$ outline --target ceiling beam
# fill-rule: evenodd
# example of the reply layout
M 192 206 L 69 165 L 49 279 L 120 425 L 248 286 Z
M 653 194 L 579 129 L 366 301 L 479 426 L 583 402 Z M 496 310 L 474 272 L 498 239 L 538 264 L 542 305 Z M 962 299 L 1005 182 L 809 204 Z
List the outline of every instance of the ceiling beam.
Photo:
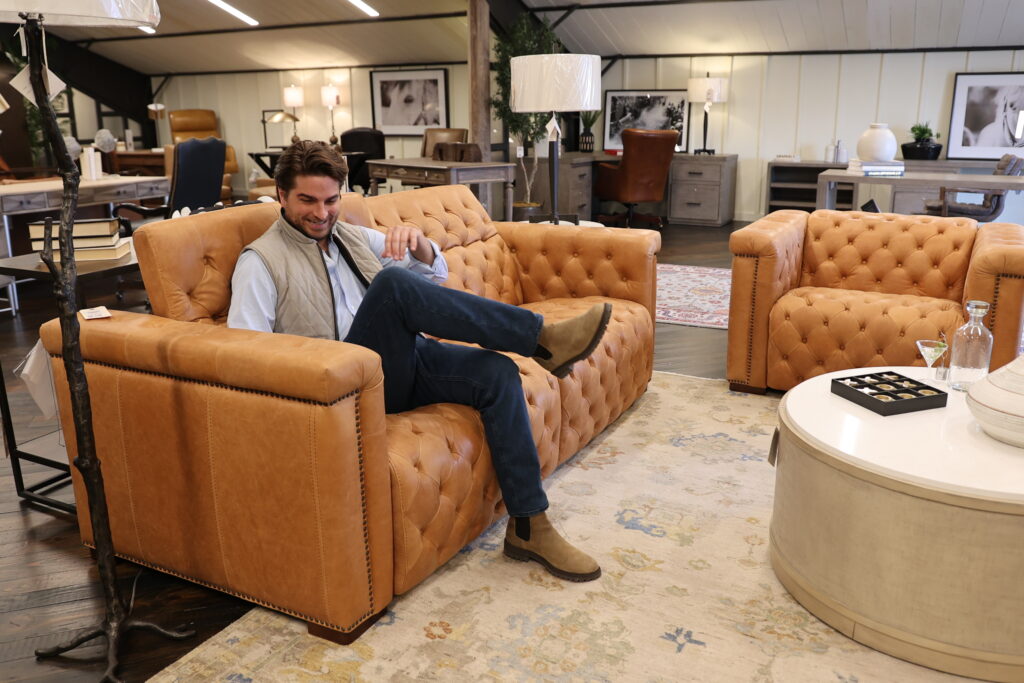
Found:
M 467 64 L 467 60 L 450 60 L 435 62 L 425 62 L 419 61 L 415 62 L 393 63 L 334 65 L 307 66 L 299 67 L 228 70 L 202 71 L 196 72 L 169 72 L 149 74 L 150 77 L 195 76 L 237 74 L 286 72 L 301 70 L 327 70 L 331 69 L 380 68 L 385 69 L 413 67 L 417 68 Z
M 638 7 L 695 4 L 708 4 L 734 2 L 747 2 L 751 0 L 619 0 L 615 1 L 597 4 L 572 4 L 530 7 L 530 12 L 537 13 L 556 12 L 574 10 L 597 10 L 623 8 L 634 8 Z
M 132 35 L 103 38 L 93 38 L 73 41 L 80 44 L 85 43 L 104 43 L 143 40 L 149 41 L 158 40 L 162 38 L 171 38 L 270 31 L 307 28 L 317 28 L 337 26 L 441 19 L 467 17 L 467 11 L 455 11 L 451 12 L 396 16 L 387 17 L 334 20 L 271 25 L 261 25 L 250 27 L 237 27 L 186 32 Z
M 729 52 L 721 53 L 700 52 L 692 53 L 663 53 L 602 55 L 601 58 L 614 60 L 625 59 L 642 59 L 700 57 L 794 56 L 872 54 L 921 53 L 963 52 L 974 51 L 1017 51 L 1024 50 L 1024 45 L 990 45 L 988 46 L 969 46 L 900 48 L 815 50 Z

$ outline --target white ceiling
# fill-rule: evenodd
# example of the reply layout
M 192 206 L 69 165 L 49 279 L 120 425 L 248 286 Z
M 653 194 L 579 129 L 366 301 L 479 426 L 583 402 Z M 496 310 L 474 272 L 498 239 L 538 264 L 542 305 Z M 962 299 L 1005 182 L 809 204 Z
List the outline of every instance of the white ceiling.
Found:
M 1024 0 L 733 0 L 594 9 L 610 0 L 525 0 L 526 4 L 553 22 L 565 12 L 542 10 L 547 7 L 583 4 L 555 29 L 569 50 L 606 56 L 656 54 L 722 54 L 827 50 L 890 50 L 894 49 L 1007 46 L 1024 44 Z M 468 28 L 465 16 L 415 21 L 372 21 L 363 23 L 169 37 L 161 34 L 244 28 L 243 23 L 204 0 L 160 0 L 162 19 L 156 35 L 146 36 L 134 29 L 54 29 L 55 33 L 72 40 L 96 39 L 89 49 L 149 74 L 309 68 L 335 66 L 460 62 L 466 59 Z M 228 0 L 265 26 L 368 19 L 364 14 L 344 0 Z M 466 0 L 368 0 L 385 17 L 466 11 Z M 125 36 L 139 39 L 116 41 L 102 40 Z

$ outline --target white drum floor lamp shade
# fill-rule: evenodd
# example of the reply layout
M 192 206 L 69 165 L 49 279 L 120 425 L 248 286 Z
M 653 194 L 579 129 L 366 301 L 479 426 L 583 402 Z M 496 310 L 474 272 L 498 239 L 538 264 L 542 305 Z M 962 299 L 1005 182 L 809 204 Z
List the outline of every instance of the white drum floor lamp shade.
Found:
M 560 131 L 555 113 L 597 110 L 601 108 L 601 61 L 599 55 L 571 54 L 538 54 L 511 58 L 511 109 L 515 112 L 528 113 L 553 112 L 548 125 L 549 167 L 551 214 L 530 219 L 540 221 L 550 221 L 556 225 L 561 217 L 578 224 L 580 218 L 576 215 L 564 215 L 560 217 L 557 212 L 558 180 L 557 174 Z
M 689 78 L 687 92 L 691 102 L 703 102 L 704 111 L 703 124 L 703 145 L 701 149 L 694 150 L 694 154 L 715 154 L 715 149 L 709 149 L 707 145 L 708 117 L 713 103 L 725 103 L 728 98 L 728 78 L 712 78 L 709 73 L 705 78 Z
M 21 0 L 15 3 L 18 9 L 0 9 L 0 21 L 19 24 L 23 22 L 20 14 L 42 15 L 44 24 L 52 26 L 91 26 L 114 27 L 147 27 L 154 28 L 160 23 L 160 11 L 156 0 Z

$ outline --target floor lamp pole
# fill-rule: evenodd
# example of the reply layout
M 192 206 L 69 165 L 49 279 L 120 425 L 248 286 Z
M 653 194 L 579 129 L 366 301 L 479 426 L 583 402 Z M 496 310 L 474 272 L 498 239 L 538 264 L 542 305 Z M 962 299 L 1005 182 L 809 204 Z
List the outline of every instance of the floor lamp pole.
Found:
M 549 137 L 548 144 L 549 183 L 551 214 L 546 217 L 542 215 L 529 217 L 530 222 L 549 222 L 554 225 L 559 225 L 561 219 L 579 225 L 579 214 L 558 214 L 558 182 L 560 135 L 557 126 Z M 557 115 L 552 111 L 553 118 Z
M 107 667 L 103 680 L 117 680 L 115 673 L 118 663 L 117 650 L 121 637 L 132 628 L 144 628 L 178 640 L 193 635 L 193 631 L 169 631 L 155 624 L 131 618 L 116 583 L 115 559 L 102 473 L 96 450 L 87 380 L 81 351 L 77 299 L 77 273 L 72 236 L 74 216 L 77 205 L 80 173 L 70 156 L 60 131 L 44 80 L 44 53 L 40 15 L 22 13 L 33 95 L 42 117 L 44 137 L 56 160 L 64 184 L 59 227 L 60 268 L 53 260 L 51 237 L 52 219 L 46 218 L 42 259 L 50 272 L 60 313 L 63 362 L 69 386 L 77 452 L 74 464 L 81 474 L 86 490 L 96 558 L 105 606 L 105 616 L 98 626 L 62 645 L 35 651 L 36 656 L 41 658 L 59 655 L 102 635 L 107 636 Z

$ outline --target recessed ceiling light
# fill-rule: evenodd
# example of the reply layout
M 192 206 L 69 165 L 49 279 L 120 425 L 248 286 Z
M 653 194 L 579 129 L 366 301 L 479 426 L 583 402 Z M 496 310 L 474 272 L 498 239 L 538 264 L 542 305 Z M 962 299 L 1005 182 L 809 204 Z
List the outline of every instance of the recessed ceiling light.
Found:
M 232 6 L 222 0 L 207 0 L 212 4 L 234 16 L 250 26 L 255 26 L 259 24 L 259 22 Z
M 379 17 L 379 12 L 372 8 L 367 3 L 362 0 L 348 0 L 348 2 L 362 11 L 371 17 Z
M 155 34 L 156 32 L 157 31 L 153 28 L 148 26 L 139 26 L 138 29 L 143 32 L 149 34 Z

